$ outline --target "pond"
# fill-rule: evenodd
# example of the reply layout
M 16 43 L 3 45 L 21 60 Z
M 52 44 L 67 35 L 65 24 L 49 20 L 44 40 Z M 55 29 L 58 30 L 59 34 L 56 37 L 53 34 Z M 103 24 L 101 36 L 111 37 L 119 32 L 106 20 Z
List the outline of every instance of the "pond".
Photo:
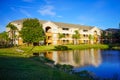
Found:
M 114 80 L 120 80 L 120 51 L 118 50 L 108 50 L 92 49 L 87 49 L 83 50 L 78 50 L 62 51 L 56 51 L 42 52 L 44 53 L 39 55 L 44 56 L 50 59 L 55 61 L 55 64 L 59 63 L 60 64 L 68 64 L 74 66 L 74 71 L 79 72 L 85 70 L 89 71 L 93 73 L 98 77 L 105 78 L 114 78 Z

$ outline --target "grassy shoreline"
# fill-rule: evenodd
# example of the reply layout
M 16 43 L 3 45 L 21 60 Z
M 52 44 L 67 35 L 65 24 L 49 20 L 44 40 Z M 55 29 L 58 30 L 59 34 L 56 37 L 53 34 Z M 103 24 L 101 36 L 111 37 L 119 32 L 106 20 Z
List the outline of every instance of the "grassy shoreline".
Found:
M 81 45 L 63 45 L 66 46 L 72 50 L 75 50 L 75 49 L 89 49 L 90 48 L 108 49 L 109 48 L 109 45 L 105 45 L 105 44 L 93 44 L 92 46 L 91 44 L 81 44 Z M 52 45 L 51 46 L 35 46 L 34 48 L 32 46 L 20 46 L 19 48 L 25 51 L 28 51 L 29 52 L 32 49 L 32 51 L 36 52 L 35 51 L 51 51 L 55 49 L 55 46 L 52 46 Z M 33 48 L 33 49 L 32 48 Z
M 55 46 L 34 46 L 36 47 L 31 46 L 27 47 L 29 46 L 19 46 L 21 47 L 5 48 L 0 49 L 0 63 L 1 61 L 0 66 L 0 80 L 9 80 L 7 79 L 12 80 L 92 80 L 88 77 L 79 77 L 75 75 L 71 74 L 68 74 L 64 72 L 57 70 L 47 65 L 45 65 L 45 64 L 35 60 L 32 58 L 28 56 L 26 56 L 26 54 L 30 54 L 31 52 L 42 51 L 49 51 L 53 50 Z M 80 45 L 64 45 L 67 46 L 69 48 L 73 49 L 71 50 L 78 49 L 83 49 L 94 48 L 107 49 L 108 47 L 108 45 L 98 44 L 94 45 L 90 45 L 86 44 L 87 45 L 82 44 Z M 24 51 L 24 53 L 19 52 L 15 49 L 19 49 Z
M 60 71 L 51 67 L 47 65 L 45 65 L 45 64 L 35 60 L 34 58 L 28 57 L 27 57 L 19 52 L 18 53 L 15 49 L 17 48 L 3 48 L 5 49 L 0 49 L 0 80 L 92 80 L 86 77 L 79 77 L 75 75 L 66 73 L 62 71 Z

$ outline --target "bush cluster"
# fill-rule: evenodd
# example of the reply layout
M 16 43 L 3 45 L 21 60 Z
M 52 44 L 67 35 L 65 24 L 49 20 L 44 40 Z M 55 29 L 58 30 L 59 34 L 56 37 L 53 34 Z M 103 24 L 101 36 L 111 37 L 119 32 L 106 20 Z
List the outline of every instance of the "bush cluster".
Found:
M 37 57 L 38 56 L 33 56 L 32 58 L 37 61 L 39 61 L 45 63 L 52 63 L 53 65 L 54 61 L 49 59 L 45 57 L 40 56 L 42 57 L 39 56 Z
M 66 46 L 58 45 L 59 46 L 55 46 L 55 50 L 66 50 L 70 49 Z
M 71 73 L 70 72 L 72 71 L 73 67 L 72 65 L 68 65 L 64 64 L 63 65 L 59 64 L 56 64 L 54 67 L 65 72 Z

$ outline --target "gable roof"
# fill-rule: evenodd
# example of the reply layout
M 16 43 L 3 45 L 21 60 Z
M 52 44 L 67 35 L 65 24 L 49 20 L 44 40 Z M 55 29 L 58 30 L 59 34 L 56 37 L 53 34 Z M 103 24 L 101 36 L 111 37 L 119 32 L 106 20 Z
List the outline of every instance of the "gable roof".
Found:
M 11 23 L 23 24 L 21 23 L 23 23 L 25 19 L 20 19 L 22 20 L 16 20 Z M 38 21 L 42 24 L 43 24 L 48 21 L 40 20 Z
M 60 27 L 67 27 L 74 28 L 85 29 L 89 30 L 93 28 L 92 26 L 88 26 L 76 24 L 63 23 L 59 22 L 52 22 L 55 24 L 59 26 Z
M 60 27 L 75 28 L 78 28 L 79 30 L 83 29 L 88 30 L 92 29 L 94 26 L 88 26 L 76 24 L 65 23 L 59 22 L 49 21 Z M 20 19 L 22 20 L 16 20 L 11 23 L 21 24 L 22 26 L 22 24 L 25 19 Z M 44 20 L 39 20 L 40 23 L 43 24 L 47 22 L 49 22 Z

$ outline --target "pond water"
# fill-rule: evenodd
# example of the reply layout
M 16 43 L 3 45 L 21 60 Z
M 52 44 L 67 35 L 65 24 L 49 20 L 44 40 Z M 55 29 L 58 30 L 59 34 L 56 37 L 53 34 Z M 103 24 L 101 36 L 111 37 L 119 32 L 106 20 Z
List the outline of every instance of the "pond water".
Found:
M 93 73 L 98 77 L 105 78 L 114 78 L 114 80 L 120 80 L 120 51 L 118 50 L 108 50 L 92 49 L 88 49 L 84 50 L 78 50 L 62 51 L 58 51 L 42 52 L 44 53 L 39 55 L 44 56 L 55 61 L 55 64 L 59 63 L 60 64 L 68 64 L 74 66 L 74 71 L 79 72 L 83 70 L 85 70 L 89 71 Z

